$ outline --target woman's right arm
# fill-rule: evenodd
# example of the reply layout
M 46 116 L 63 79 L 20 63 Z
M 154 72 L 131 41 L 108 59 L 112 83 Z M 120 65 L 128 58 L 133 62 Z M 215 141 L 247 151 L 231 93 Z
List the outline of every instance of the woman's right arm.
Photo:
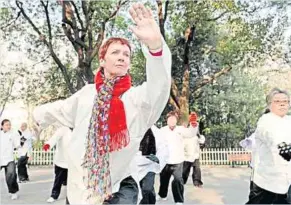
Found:
M 88 85 L 86 85 L 80 90 L 68 98 L 64 100 L 59 100 L 54 102 L 41 105 L 35 108 L 33 112 L 33 116 L 35 120 L 42 129 L 46 128 L 47 127 L 52 124 L 56 123 L 63 126 L 70 127 L 74 128 L 76 113 L 77 115 L 78 102 L 79 96 L 80 98 Z

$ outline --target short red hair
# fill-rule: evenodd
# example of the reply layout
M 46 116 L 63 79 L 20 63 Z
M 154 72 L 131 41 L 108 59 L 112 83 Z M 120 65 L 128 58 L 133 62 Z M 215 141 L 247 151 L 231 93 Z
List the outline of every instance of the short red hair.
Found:
M 117 42 L 122 44 L 123 45 L 127 45 L 129 48 L 131 52 L 131 47 L 129 41 L 126 39 L 118 37 L 111 37 L 102 44 L 99 50 L 99 60 L 102 59 L 104 59 L 105 56 L 109 46 L 113 43 L 117 43 Z

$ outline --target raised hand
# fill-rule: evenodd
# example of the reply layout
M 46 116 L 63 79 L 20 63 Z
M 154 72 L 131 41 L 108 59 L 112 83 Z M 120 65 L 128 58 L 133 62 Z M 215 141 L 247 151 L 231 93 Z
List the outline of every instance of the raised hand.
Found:
M 191 125 L 191 126 L 196 127 L 197 127 L 198 123 L 197 121 L 198 117 L 196 113 L 195 112 L 191 112 L 190 116 L 189 117 L 189 121 Z
M 149 50 L 157 50 L 162 48 L 162 36 L 160 30 L 160 29 L 154 18 L 150 9 L 145 7 L 142 3 L 136 3 L 131 7 L 129 12 L 136 26 L 131 26 L 130 28 L 139 40 L 149 48 Z

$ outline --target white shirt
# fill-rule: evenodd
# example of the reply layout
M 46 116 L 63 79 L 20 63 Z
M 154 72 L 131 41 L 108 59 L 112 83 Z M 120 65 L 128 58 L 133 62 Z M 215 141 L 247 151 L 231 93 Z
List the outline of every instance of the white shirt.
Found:
M 164 139 L 163 134 L 160 129 L 155 126 L 151 127 L 154 136 L 155 138 L 156 149 L 157 151 L 156 156 L 159 160 L 159 163 L 154 162 L 151 160 L 142 155 L 140 151 L 137 152 L 137 153 L 131 162 L 129 166 L 130 167 L 128 175 L 134 176 L 134 178 L 139 179 L 140 182 L 144 177 L 145 177 L 147 173 L 152 172 L 156 173 L 156 174 L 160 173 L 167 163 L 169 155 L 167 144 L 167 143 Z M 142 194 L 143 193 L 139 192 L 139 202 L 142 198 Z M 115 191 L 118 191 L 117 186 Z M 139 183 L 137 183 L 138 185 L 139 187 Z
M 18 153 L 18 157 L 26 156 L 29 157 L 32 155 L 32 149 L 30 148 L 28 143 L 24 142 L 24 144 L 18 148 L 17 153 Z
M 7 166 L 9 162 L 15 161 L 14 160 L 14 148 L 18 148 L 20 145 L 20 135 L 16 132 L 12 131 L 4 132 L 2 129 L 0 132 L 0 165 L 3 166 Z
M 240 144 L 239 142 L 240 146 L 247 150 L 251 151 L 251 153 L 252 153 L 250 166 L 253 168 L 254 168 L 255 148 L 255 133 L 252 134 L 252 135 L 245 139 L 241 141 L 240 140 Z
M 158 120 L 168 101 L 170 92 L 171 80 L 171 51 L 163 40 L 163 47 L 162 56 L 152 56 L 144 45 L 143 50 L 146 60 L 146 77 L 147 81 L 141 85 L 136 87 L 132 87 L 122 95 L 121 99 L 124 105 L 126 117 L 126 121 L 130 136 L 130 143 L 124 149 L 110 153 L 111 180 L 114 187 L 119 186 L 120 179 L 123 179 L 129 164 L 137 152 L 141 138 L 148 129 Z M 69 149 L 68 166 L 68 177 L 67 192 L 68 200 L 73 204 L 99 204 L 104 203 L 94 198 L 87 198 L 91 193 L 87 190 L 83 178 L 88 171 L 82 167 L 83 159 L 85 154 L 86 140 L 93 104 L 94 98 L 96 94 L 96 89 L 94 84 L 90 84 L 85 86 L 79 91 L 67 99 L 58 101 L 40 106 L 35 109 L 33 113 L 35 119 L 41 127 L 45 127 L 56 122 L 67 127 L 74 128 Z M 134 178 L 138 184 L 138 179 Z
M 54 164 L 62 168 L 68 169 L 68 148 L 70 143 L 72 132 L 68 127 L 62 127 L 58 129 L 57 129 L 53 136 L 45 143 L 48 144 L 49 144 L 51 149 L 56 146 L 56 149 L 54 157 Z
M 286 161 L 279 155 L 279 151 L 277 145 L 282 142 L 291 143 L 291 120 L 290 116 L 286 116 L 282 118 L 272 113 L 269 113 L 264 115 L 259 119 L 256 130 L 255 135 L 256 150 L 254 154 L 255 159 L 254 163 L 254 183 L 260 187 L 271 192 L 281 194 L 286 194 L 288 190 L 290 183 L 291 175 L 290 162 Z
M 201 134 L 199 139 L 197 134 L 198 132 L 198 127 L 196 127 L 196 134 L 191 136 L 192 137 L 184 137 L 184 157 L 185 155 L 184 161 L 193 162 L 197 159 L 199 159 L 200 155 L 200 144 L 206 143 L 205 142 L 205 137 L 202 135 Z M 194 130 L 193 132 L 195 132 Z
M 31 132 L 27 129 L 24 131 L 22 131 L 20 130 L 22 134 L 23 137 L 27 139 L 25 142 L 30 150 L 31 148 L 32 150 L 33 141 L 36 139 L 32 133 L 33 132 Z
M 170 126 L 166 126 L 161 128 L 165 141 L 168 143 L 169 155 L 168 161 L 167 164 L 178 164 L 183 162 L 185 157 L 184 156 L 184 138 L 189 138 L 195 136 L 197 133 L 197 127 L 195 128 L 194 129 L 191 125 L 188 129 L 183 126 L 176 126 L 173 131 L 168 127 Z

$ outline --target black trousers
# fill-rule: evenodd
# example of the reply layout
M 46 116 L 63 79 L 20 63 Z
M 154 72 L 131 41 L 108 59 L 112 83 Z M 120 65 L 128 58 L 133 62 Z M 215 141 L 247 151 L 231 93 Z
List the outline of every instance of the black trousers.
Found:
M 252 190 L 250 191 L 249 200 L 246 204 L 287 204 L 286 198 L 287 196 L 287 194 L 277 194 L 266 190 L 261 188 L 254 183 L 252 183 Z
M 167 197 L 168 192 L 168 188 L 171 176 L 173 175 L 174 179 L 172 182 L 172 191 L 175 203 L 183 203 L 184 201 L 184 185 L 182 176 L 183 168 L 183 163 L 179 163 L 181 164 L 167 164 L 164 168 L 160 174 L 160 181 L 159 196 L 163 198 Z
M 287 199 L 286 199 L 288 204 L 291 204 L 291 186 L 290 184 L 287 194 Z
M 153 172 L 149 172 L 140 182 L 140 186 L 142 191 L 142 195 L 143 197 L 140 203 L 141 204 L 155 204 L 156 202 L 156 196 L 154 187 L 155 179 L 155 173 Z
M 103 204 L 137 204 L 138 196 L 138 186 L 134 180 L 131 176 L 130 176 L 121 181 L 119 191 L 115 193 L 113 193 L 111 197 L 103 202 Z
M 16 166 L 14 161 L 7 163 L 7 166 L 1 166 L 0 171 L 3 167 L 5 170 L 5 177 L 9 192 L 13 194 L 19 191 L 19 187 L 17 181 Z
M 27 167 L 28 159 L 30 159 L 26 156 L 21 156 L 18 160 L 17 166 L 18 168 L 18 175 L 19 181 L 22 181 L 29 180 L 29 177 L 27 171 Z
M 184 184 L 186 184 L 192 167 L 193 167 L 192 178 L 193 184 L 196 186 L 203 185 L 203 183 L 201 177 L 201 172 L 200 163 L 199 159 L 197 159 L 193 162 L 191 162 L 185 161 L 183 165 L 183 180 Z
M 62 168 L 56 165 L 55 166 L 54 168 L 55 172 L 55 178 L 53 187 L 51 195 L 52 198 L 57 199 L 58 199 L 59 196 L 61 191 L 62 184 L 67 181 L 67 179 L 68 169 Z
M 103 204 L 136 204 L 138 199 L 138 187 L 136 183 L 132 177 L 130 176 L 121 181 L 119 191 L 115 193 L 113 193 L 111 197 L 103 202 Z M 66 199 L 66 204 L 69 205 L 70 203 L 67 197 Z

